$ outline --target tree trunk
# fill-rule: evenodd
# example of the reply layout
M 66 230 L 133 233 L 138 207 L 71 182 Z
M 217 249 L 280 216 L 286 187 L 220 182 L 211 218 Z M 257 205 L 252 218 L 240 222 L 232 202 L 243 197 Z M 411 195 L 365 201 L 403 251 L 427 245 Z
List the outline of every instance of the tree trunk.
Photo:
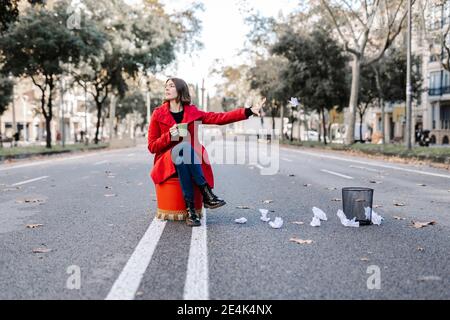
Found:
M 326 146 L 327 142 L 327 132 L 325 116 L 325 110 L 326 109 L 322 108 L 322 117 L 323 133 L 324 143 Z
M 354 143 L 354 134 L 356 115 L 356 111 L 358 104 L 358 98 L 360 82 L 360 78 L 361 60 L 359 56 L 354 55 L 352 65 L 352 78 L 350 98 L 349 107 L 349 112 L 348 127 L 346 133 L 345 143 L 349 145 Z
M 48 113 L 46 117 L 45 115 L 46 125 L 46 129 L 47 133 L 46 140 L 46 148 L 52 148 L 51 143 L 51 131 L 52 111 L 52 98 L 54 86 L 53 82 L 53 78 L 50 76 L 48 81 L 49 89 L 49 96 L 47 105 L 48 107 Z
M 98 144 L 99 140 L 99 134 L 101 118 L 102 104 L 103 103 L 99 102 L 96 98 L 97 113 L 97 117 L 96 130 L 94 141 L 95 144 Z
M 280 110 L 281 127 L 281 141 L 285 140 L 284 139 L 284 109 L 282 103 L 280 106 L 281 109 Z
M 385 110 L 384 105 L 383 92 L 381 86 L 380 77 L 378 69 L 374 66 L 373 65 L 373 69 L 375 72 L 376 85 L 378 93 L 378 103 L 381 110 L 381 135 L 382 143 L 384 146 L 385 142 Z

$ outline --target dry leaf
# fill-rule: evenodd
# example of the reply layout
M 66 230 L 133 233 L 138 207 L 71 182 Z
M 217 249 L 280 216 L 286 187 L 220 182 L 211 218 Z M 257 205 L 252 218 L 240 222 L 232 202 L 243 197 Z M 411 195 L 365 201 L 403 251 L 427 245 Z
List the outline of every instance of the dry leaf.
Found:
M 426 222 L 412 221 L 412 227 L 417 229 L 425 227 L 430 225 L 434 225 L 437 223 L 434 221 Z
M 325 189 L 330 190 L 335 190 L 338 188 L 334 187 L 328 187 Z
M 369 258 L 365 257 L 363 257 L 359 260 L 361 261 L 368 262 L 369 260 Z
M 383 183 L 382 182 L 382 181 L 373 180 L 369 180 L 370 183 L 379 184 Z
M 37 249 L 33 249 L 33 253 L 48 253 L 52 251 L 51 249 L 45 248 L 35 248 Z
M 305 223 L 300 221 L 295 221 L 291 223 L 294 223 L 292 224 L 302 225 Z
M 407 218 L 397 216 L 393 216 L 394 219 L 399 220 L 404 220 Z
M 271 203 L 274 201 L 272 200 L 264 200 L 263 203 Z
M 43 224 L 30 224 L 26 225 L 26 228 L 28 228 L 32 229 L 37 228 L 43 226 Z
M 303 184 L 303 186 L 308 187 L 313 185 L 308 183 L 307 184 Z
M 245 206 L 241 205 L 242 206 L 236 206 L 237 209 L 250 209 L 250 207 L 249 206 Z
M 288 240 L 291 242 L 294 242 L 298 244 L 309 244 L 313 243 L 313 240 L 307 240 L 299 239 L 294 237 Z
M 295 174 L 289 174 L 289 177 L 291 177 L 295 176 Z
M 417 250 L 421 252 L 423 252 L 425 249 L 422 247 L 417 247 Z
M 330 201 L 340 201 L 342 200 L 338 198 L 334 198 Z
M 400 202 L 396 201 L 394 201 L 394 205 L 397 206 L 405 206 L 405 203 Z
M 45 203 L 45 200 L 40 198 L 24 198 L 22 199 L 18 199 L 17 198 L 16 203 L 38 203 L 40 204 Z
M 417 186 L 426 186 L 426 184 L 420 183 L 418 183 Z
M 381 205 L 376 204 L 378 205 L 373 205 L 373 208 L 378 208 L 383 206 Z
M 108 197 L 115 197 L 118 195 L 114 194 L 106 194 L 103 196 Z

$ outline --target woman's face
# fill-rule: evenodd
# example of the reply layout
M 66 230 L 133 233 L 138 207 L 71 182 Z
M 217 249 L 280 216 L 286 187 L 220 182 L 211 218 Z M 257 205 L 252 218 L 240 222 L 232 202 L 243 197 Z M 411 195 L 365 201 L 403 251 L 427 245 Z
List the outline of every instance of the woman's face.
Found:
M 173 81 L 172 80 L 168 80 L 165 86 L 165 97 L 167 100 L 171 100 L 176 99 L 178 95 L 177 92 L 176 87 Z

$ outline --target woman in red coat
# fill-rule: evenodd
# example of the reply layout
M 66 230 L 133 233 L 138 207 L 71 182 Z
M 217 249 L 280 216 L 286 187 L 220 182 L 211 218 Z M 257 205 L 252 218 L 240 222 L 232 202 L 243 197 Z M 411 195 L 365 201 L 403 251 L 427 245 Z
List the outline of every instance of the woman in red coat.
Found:
M 247 119 L 253 114 L 258 116 L 264 103 L 265 99 L 259 104 L 250 108 L 240 108 L 227 112 L 205 112 L 192 105 L 188 86 L 184 80 L 177 78 L 171 78 L 166 81 L 164 103 L 155 109 L 152 115 L 148 133 L 148 148 L 150 152 L 155 154 L 154 163 L 151 173 L 152 180 L 156 184 L 162 183 L 174 175 L 178 175 L 186 204 L 188 213 L 187 224 L 191 226 L 200 226 L 200 220 L 195 212 L 194 199 L 194 189 L 193 182 L 198 186 L 203 196 L 204 207 L 213 209 L 225 205 L 225 201 L 216 196 L 212 191 L 214 184 L 214 179 L 211 166 L 204 146 L 199 143 L 197 135 L 198 129 L 198 124 L 212 124 L 223 125 Z M 179 140 L 184 132 L 180 123 L 187 124 L 187 136 L 183 136 L 183 141 Z

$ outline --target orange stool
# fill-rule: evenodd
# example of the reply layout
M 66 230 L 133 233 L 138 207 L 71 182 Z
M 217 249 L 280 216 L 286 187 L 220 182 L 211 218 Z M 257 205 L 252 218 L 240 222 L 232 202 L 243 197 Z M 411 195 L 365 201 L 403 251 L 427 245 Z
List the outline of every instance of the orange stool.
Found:
M 157 218 L 162 220 L 183 221 L 187 219 L 187 213 L 186 206 L 181 187 L 178 177 L 172 177 L 160 184 L 156 184 L 157 210 Z M 196 212 L 201 218 L 203 203 L 202 195 L 197 185 L 194 184 L 194 201 Z

